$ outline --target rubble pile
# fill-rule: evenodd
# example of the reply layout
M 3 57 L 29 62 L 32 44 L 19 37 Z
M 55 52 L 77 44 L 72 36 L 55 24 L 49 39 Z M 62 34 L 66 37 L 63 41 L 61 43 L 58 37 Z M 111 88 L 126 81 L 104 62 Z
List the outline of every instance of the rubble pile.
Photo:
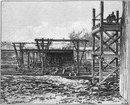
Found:
M 88 80 L 84 80 L 82 79 L 78 80 L 74 80 L 63 78 L 59 76 L 52 76 L 48 75 L 42 76 L 15 76 L 3 75 L 1 81 L 1 87 L 2 97 L 3 103 L 13 104 L 20 103 L 48 103 L 62 104 L 67 103 L 71 104 L 80 103 L 86 104 L 84 103 L 99 103 L 105 101 L 113 101 L 117 102 L 121 100 L 121 98 L 119 94 L 119 90 L 118 83 L 110 82 L 105 82 L 101 85 L 99 86 L 95 86 L 97 85 L 93 84 Z

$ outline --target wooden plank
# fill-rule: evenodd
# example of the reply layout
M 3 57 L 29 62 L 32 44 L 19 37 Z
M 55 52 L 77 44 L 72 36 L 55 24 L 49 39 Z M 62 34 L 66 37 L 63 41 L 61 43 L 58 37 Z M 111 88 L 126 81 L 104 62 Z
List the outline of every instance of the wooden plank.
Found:
M 114 37 L 113 37 L 106 31 L 104 31 L 106 35 L 112 39 L 113 40 L 115 40 Z M 120 43 L 119 45 L 118 40 L 115 42 L 117 47 L 120 46 Z M 118 31 L 116 31 L 116 38 L 118 38 Z M 116 51 L 118 51 L 117 49 Z M 119 46 L 117 46 L 117 45 L 118 45 Z
M 108 65 L 106 66 L 111 68 L 109 69 L 113 69 L 113 65 L 110 63 L 108 63 L 105 59 L 104 62 Z M 105 69 L 106 65 L 103 69 L 104 72 L 106 68 Z
M 108 40 L 104 42 L 107 43 L 108 42 L 112 39 L 110 38 L 108 39 L 106 39 Z M 112 37 L 115 37 L 116 35 L 117 34 L 113 34 Z
M 108 45 L 106 45 L 108 46 L 104 48 L 104 50 L 108 48 L 112 48 L 110 46 L 117 41 L 120 37 L 119 35 L 115 40 L 114 40 Z M 115 51 L 115 53 L 116 53 L 116 52 Z
M 113 63 L 115 60 L 115 58 L 109 62 L 109 64 Z M 105 69 L 109 66 L 107 64 L 103 69 Z
M 105 43 L 108 41 L 103 41 L 103 44 L 106 45 L 106 48 L 104 48 L 104 51 L 107 47 L 108 48 L 114 52 L 112 53 L 116 53 L 115 50 L 112 49 L 109 44 Z M 95 34 L 96 37 L 100 40 L 101 40 L 99 36 Z M 100 32 L 101 34 L 101 31 Z M 102 31 L 102 33 L 103 33 L 103 32 Z M 103 39 L 102 38 L 102 40 L 103 40 Z M 109 39 L 108 38 L 108 40 L 109 40 Z M 115 40 L 114 39 L 114 41 L 115 41 Z M 112 43 L 113 45 L 113 42 Z M 100 46 L 99 47 L 100 49 Z
M 76 41 L 83 41 L 88 42 L 90 40 L 80 39 L 48 39 L 53 42 L 54 40 L 55 42 L 62 41 L 69 41 L 67 42 Z M 40 39 L 35 39 L 35 41 L 44 41 L 42 40 L 47 41 L 49 40 L 47 39 L 42 39 L 44 38 Z
M 106 79 L 112 75 L 115 71 L 119 69 L 119 65 L 118 68 L 117 68 L 110 73 L 109 72 L 109 76 L 108 74 L 102 81 L 100 81 L 98 85 L 102 84 Z
M 95 51 L 94 49 L 94 52 L 98 51 L 100 49 L 100 45 Z
M 14 43 L 13 46 L 15 50 L 16 57 L 19 68 L 20 66 L 20 62 L 19 57 L 16 46 L 15 45 Z
M 100 31 L 100 27 L 97 28 L 91 31 L 93 32 L 89 33 L 92 35 L 99 32 Z
M 121 30 L 121 26 L 119 25 L 103 25 L 103 29 L 106 31 L 120 31 Z
M 95 18 L 99 17 L 101 14 L 99 13 Z
M 84 56 L 85 50 L 87 43 L 85 43 L 84 48 L 82 53 L 81 58 L 79 62 L 80 62 L 81 65 L 83 57 Z
M 37 44 L 33 42 L 13 42 L 11 43 L 14 44 L 18 44 L 19 46 L 20 43 L 23 44 Z
M 120 56 L 121 55 L 109 54 L 102 54 L 102 57 L 105 58 L 119 58 Z

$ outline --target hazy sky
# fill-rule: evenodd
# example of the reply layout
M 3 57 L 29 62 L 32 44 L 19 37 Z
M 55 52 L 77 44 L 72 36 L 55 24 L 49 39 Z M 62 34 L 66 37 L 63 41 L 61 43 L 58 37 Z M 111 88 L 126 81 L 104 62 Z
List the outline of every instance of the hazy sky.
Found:
M 87 30 L 89 32 L 91 32 L 92 22 L 92 8 L 96 8 L 96 12 L 99 13 L 100 7 L 100 1 L 76 1 L 74 2 L 3 2 L 2 7 L 2 41 L 34 41 L 35 38 L 68 38 L 68 34 L 72 32 L 74 30 L 79 31 L 83 29 L 83 28 Z M 105 1 L 104 3 L 105 11 L 104 9 L 105 15 L 104 13 L 105 17 L 113 11 L 119 10 L 120 11 L 120 15 L 121 17 L 122 9 L 122 2 L 120 1 Z

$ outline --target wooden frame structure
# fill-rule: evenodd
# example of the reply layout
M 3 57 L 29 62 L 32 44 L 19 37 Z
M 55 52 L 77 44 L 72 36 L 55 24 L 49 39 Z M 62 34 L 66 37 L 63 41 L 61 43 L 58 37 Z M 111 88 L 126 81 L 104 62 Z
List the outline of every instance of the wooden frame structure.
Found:
M 104 17 L 104 3 L 102 0 L 100 3 L 100 12 L 96 17 L 96 11 L 97 10 L 93 9 L 93 25 L 91 34 L 93 38 L 93 55 L 92 53 L 93 60 L 92 73 L 92 77 L 93 83 L 96 76 L 98 76 L 99 80 L 99 84 L 100 84 L 109 77 L 113 74 L 116 73 L 116 79 L 118 75 L 117 69 L 118 71 L 119 67 L 119 59 L 120 51 L 119 53 L 120 41 L 120 37 L 121 27 L 119 15 L 119 11 L 116 11 L 116 19 L 115 19 L 109 23 L 106 18 L 105 20 Z M 108 71 L 111 70 L 109 74 L 103 78 L 103 72 Z M 95 42 L 96 38 L 99 42 L 99 43 L 98 47 Z M 99 16 L 99 20 L 98 18 Z
M 36 43 L 32 43 L 31 41 L 31 43 L 27 42 L 14 42 L 13 44 L 12 42 L 14 49 L 15 53 L 17 62 L 18 64 L 18 69 L 23 72 L 23 71 L 28 70 L 32 70 L 35 65 L 36 67 L 36 62 L 40 62 L 40 59 L 39 58 L 37 49 L 28 48 L 25 46 L 31 44 L 32 45 L 36 45 Z
M 41 69 L 42 67 L 42 74 L 44 74 L 46 62 L 46 54 L 49 50 L 50 48 L 48 47 L 52 44 L 50 43 L 57 42 L 72 42 L 75 50 L 76 52 L 76 54 L 77 58 L 76 56 L 77 60 L 76 58 L 77 69 L 76 73 L 78 74 L 80 67 L 80 65 L 82 61 L 83 55 L 84 57 L 85 50 L 88 40 L 82 39 L 72 39 L 74 40 L 68 39 L 47 39 L 41 38 L 43 39 L 35 39 L 37 48 L 38 48 L 39 55 L 42 63 Z M 80 49 L 79 43 L 80 45 L 80 43 L 84 43 L 84 49 L 83 49 L 81 57 L 80 56 L 79 54 L 81 50 Z
M 80 66 L 80 65 L 82 62 L 83 57 L 85 53 L 85 50 L 88 40 L 83 40 L 77 39 L 73 40 L 69 39 L 47 39 L 41 38 L 43 39 L 35 39 L 35 43 L 31 42 L 32 43 L 24 42 L 17 42 L 13 43 L 14 50 L 15 52 L 18 65 L 19 70 L 25 71 L 27 69 L 32 71 L 32 70 L 36 64 L 40 65 L 40 69 L 41 74 L 44 74 L 45 72 L 45 70 L 47 62 L 47 52 L 48 54 L 51 50 L 52 51 L 56 49 L 51 49 L 50 46 L 53 42 L 70 42 L 74 45 L 73 46 L 72 50 L 75 50 L 76 54 L 76 61 L 77 69 L 76 73 L 78 73 Z M 25 46 L 29 44 L 33 44 L 32 45 L 36 46 L 36 47 L 32 49 L 33 48 L 28 48 Z M 84 46 L 84 49 L 82 50 L 80 50 L 80 44 L 81 42 Z M 60 49 L 60 51 L 66 51 L 71 49 Z

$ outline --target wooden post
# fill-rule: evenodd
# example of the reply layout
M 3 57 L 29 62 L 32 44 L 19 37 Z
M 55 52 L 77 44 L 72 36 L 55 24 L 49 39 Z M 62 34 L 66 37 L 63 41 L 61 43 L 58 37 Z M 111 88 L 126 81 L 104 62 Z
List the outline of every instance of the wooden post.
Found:
M 74 51 L 73 49 L 72 58 L 72 64 L 74 64 Z
M 27 64 L 28 62 L 28 68 L 30 71 L 30 51 L 26 52 L 28 53 L 28 59 Z
M 38 57 L 39 55 L 39 60 L 42 64 L 42 62 L 41 58 L 42 60 L 41 53 L 41 52 L 39 44 L 37 39 L 35 39 L 38 50 L 38 55 L 39 53 Z
M 45 55 L 44 52 L 45 54 L 44 49 L 44 39 L 42 39 L 42 74 L 44 74 L 45 67 L 44 56 Z
M 93 7 L 93 28 L 95 25 L 95 17 L 96 11 Z
M 104 3 L 105 2 L 101 1 L 101 9 L 100 7 L 101 11 L 100 22 L 100 29 L 101 27 L 100 34 L 100 53 L 102 56 L 103 52 L 103 16 L 104 12 L 103 14 L 104 10 Z M 99 82 L 103 81 L 102 80 L 102 74 L 103 64 L 102 57 L 100 55 L 99 66 Z
M 30 63 L 30 58 L 29 60 L 30 56 L 30 52 L 28 50 L 28 66 Z
M 35 61 L 35 52 L 32 52 L 33 56 L 33 64 Z
M 95 73 L 94 68 L 95 70 L 95 59 L 93 55 L 92 60 L 93 58 L 92 65 L 92 81 L 94 84 L 94 80 L 95 76 L 94 78 Z M 94 49 L 92 49 L 94 54 L 95 50 L 95 35 L 93 33 L 92 38 L 93 36 L 92 48 Z M 95 14 L 96 12 L 94 8 L 93 9 L 93 28 L 95 25 Z
M 16 58 L 18 63 L 18 67 L 20 67 L 20 62 L 18 53 L 16 47 L 15 43 L 13 43 L 14 48 L 15 50 Z
M 20 53 L 19 51 L 20 55 L 20 65 L 22 68 L 23 69 L 24 60 L 23 57 L 23 46 L 24 44 L 23 43 L 19 43 Z
M 77 50 L 76 48 L 77 52 L 77 67 L 78 65 L 77 69 L 77 73 L 79 73 L 79 41 L 77 41 Z
M 19 43 L 19 47 L 20 51 L 19 53 L 20 57 L 20 66 L 22 63 L 22 55 L 21 51 L 22 53 L 21 48 L 21 43 Z
M 84 47 L 82 54 L 81 53 L 81 58 L 79 62 L 80 65 L 82 62 L 82 60 L 84 56 L 87 43 L 86 41 Z
M 22 64 L 24 64 L 24 54 L 23 49 L 24 45 L 23 43 L 21 47 L 22 47 L 21 51 L 22 50 L 21 54 L 22 52 Z
M 119 22 L 119 11 L 116 11 L 116 18 L 117 16 L 116 24 L 120 23 Z M 119 41 L 117 39 L 116 44 L 116 55 L 118 55 L 118 43 Z M 116 58 L 116 69 L 118 66 L 118 58 Z M 116 70 L 116 75 L 115 79 L 117 80 L 118 76 L 118 72 Z M 116 38 L 118 38 L 118 31 L 116 31 Z
M 36 52 L 36 62 L 38 62 L 38 52 Z

